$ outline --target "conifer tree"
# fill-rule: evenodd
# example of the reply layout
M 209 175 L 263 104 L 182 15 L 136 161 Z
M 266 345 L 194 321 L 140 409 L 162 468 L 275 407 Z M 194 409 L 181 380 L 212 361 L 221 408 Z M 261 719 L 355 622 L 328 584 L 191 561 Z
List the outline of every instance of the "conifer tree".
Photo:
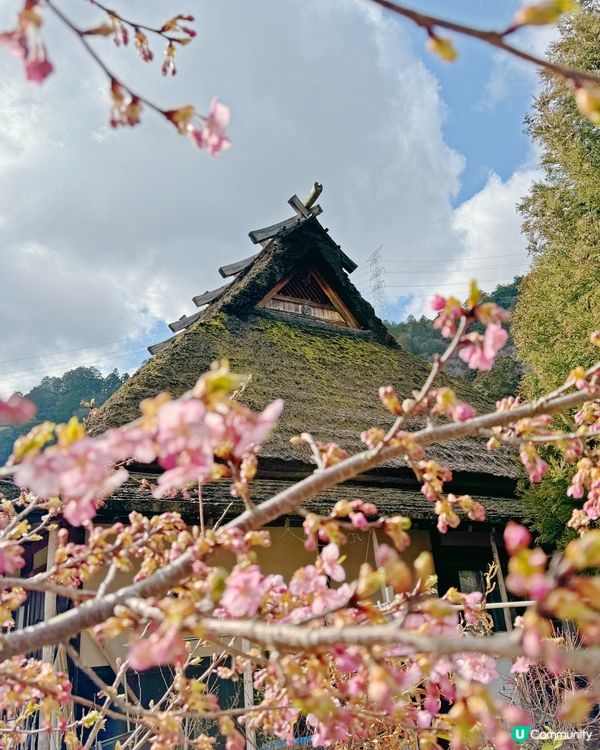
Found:
M 524 220 L 523 226 L 533 258 L 532 270 L 522 283 L 513 321 L 512 330 L 520 357 L 527 366 L 524 389 L 530 397 L 560 385 L 575 364 L 592 364 L 595 352 L 588 336 L 600 323 L 600 129 L 579 113 L 570 90 L 563 81 L 542 74 L 544 79 L 543 89 L 534 102 L 532 113 L 527 117 L 527 129 L 535 144 L 540 147 L 543 179 L 535 183 L 520 207 Z M 567 18 L 562 22 L 560 39 L 552 45 L 549 56 L 554 61 L 588 70 L 600 70 L 600 4 L 595 0 L 586 2 L 581 13 Z
M 535 184 L 520 206 L 524 219 L 523 226 L 533 258 L 532 270 L 521 283 L 519 297 L 513 317 L 512 331 L 520 359 L 525 363 L 526 373 L 521 387 L 527 397 L 535 397 L 560 385 L 577 364 L 592 365 L 595 352 L 588 335 L 600 325 L 600 129 L 579 113 L 570 90 L 564 82 L 542 73 L 543 86 L 526 121 L 529 134 L 540 149 L 543 178 Z M 549 468 L 541 484 L 523 486 L 523 498 L 532 524 L 542 542 L 562 546 L 573 534 L 564 527 L 573 510 L 573 501 L 566 497 L 565 489 L 575 468 L 565 464 L 559 452 L 549 452 L 545 455 Z M 592 71 L 600 70 L 600 4 L 595 0 L 583 3 L 582 12 L 561 22 L 559 39 L 552 45 L 549 56 L 553 61 Z

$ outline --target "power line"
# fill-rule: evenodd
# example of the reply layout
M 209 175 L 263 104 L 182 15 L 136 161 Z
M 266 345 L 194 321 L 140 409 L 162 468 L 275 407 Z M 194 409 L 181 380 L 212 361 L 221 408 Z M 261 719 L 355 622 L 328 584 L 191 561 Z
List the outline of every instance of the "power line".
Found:
M 74 351 L 78 351 L 101 347 L 119 343 L 123 343 L 131 340 L 131 338 L 114 340 L 105 342 L 67 349 L 54 351 L 44 354 L 31 355 L 7 360 L 0 360 L 0 365 L 5 364 L 9 364 L 15 362 L 40 358 L 57 354 L 69 353 Z
M 115 352 L 114 355 L 104 356 L 100 358 L 90 358 L 65 361 L 54 363 L 48 363 L 48 365 L 11 372 L 9 371 L 0 373 L 0 378 L 20 376 L 26 374 L 42 373 L 47 371 L 56 367 L 66 367 L 70 365 L 81 366 L 89 364 L 92 365 L 107 361 L 112 361 L 127 358 L 138 354 L 145 353 L 150 356 L 146 348 L 143 349 L 130 351 L 119 354 Z
M 427 284 L 417 284 L 395 285 L 385 285 L 385 288 L 431 288 L 449 286 L 467 286 L 469 282 L 466 280 L 462 282 L 442 282 Z M 477 279 L 478 283 L 499 285 L 503 283 L 510 283 L 508 282 L 503 282 L 492 279 Z
M 383 261 L 387 263 L 427 263 L 452 260 L 446 256 L 434 256 L 436 257 L 413 259 L 409 258 L 405 259 L 401 258 L 384 258 Z M 460 259 L 465 261 L 478 260 L 487 260 L 501 258 L 522 257 L 524 260 L 528 258 L 523 256 L 523 253 L 514 253 L 510 254 L 506 253 L 505 254 L 486 256 L 473 256 L 461 257 Z
M 498 270 L 510 268 L 514 268 L 515 264 L 511 264 L 498 266 L 476 267 L 471 266 L 465 267 L 451 266 L 449 269 L 450 272 L 457 271 L 471 271 L 474 273 L 481 271 L 494 270 Z M 386 275 L 396 275 L 407 274 L 411 275 L 420 274 L 427 274 L 427 269 L 418 270 L 386 271 Z

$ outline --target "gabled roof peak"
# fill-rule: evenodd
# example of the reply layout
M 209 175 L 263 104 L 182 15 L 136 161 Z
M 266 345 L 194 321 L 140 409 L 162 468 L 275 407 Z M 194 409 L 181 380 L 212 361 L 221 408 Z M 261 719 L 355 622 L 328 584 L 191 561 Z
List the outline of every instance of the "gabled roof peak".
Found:
M 253 244 L 260 244 L 264 246 L 274 237 L 281 232 L 296 226 L 304 220 L 313 216 L 319 216 L 322 212 L 322 208 L 315 204 L 323 189 L 323 185 L 315 181 L 311 190 L 307 198 L 302 202 L 295 193 L 288 200 L 289 205 L 294 209 L 295 215 L 292 217 L 263 228 L 250 231 L 249 236 Z
M 373 330 L 373 310 L 360 296 L 358 292 L 346 279 L 358 267 L 330 237 L 327 229 L 320 224 L 316 217 L 322 213 L 321 207 L 316 203 L 324 187 L 316 181 L 307 197 L 303 202 L 295 194 L 287 201 L 296 215 L 273 225 L 252 231 L 249 235 L 253 242 L 263 246 L 260 251 L 239 261 L 221 266 L 218 270 L 223 279 L 233 277 L 228 283 L 193 297 L 194 304 L 202 309 L 190 315 L 184 315 L 168 325 L 173 333 L 183 332 L 205 315 L 205 311 L 235 307 L 239 313 L 242 307 L 268 307 L 293 314 L 322 317 L 332 324 L 348 325 L 357 329 Z M 301 296 L 293 294 L 292 284 L 280 294 L 283 299 L 266 299 L 276 285 L 282 287 L 294 277 L 300 268 L 312 269 L 312 279 L 309 285 L 300 285 L 314 294 L 321 295 L 322 299 L 315 300 L 310 294 Z M 349 295 L 357 299 L 360 309 L 359 313 L 349 311 L 347 299 Z M 148 348 L 152 355 L 160 350 L 166 341 Z M 378 318 L 374 323 L 381 337 L 384 329 Z

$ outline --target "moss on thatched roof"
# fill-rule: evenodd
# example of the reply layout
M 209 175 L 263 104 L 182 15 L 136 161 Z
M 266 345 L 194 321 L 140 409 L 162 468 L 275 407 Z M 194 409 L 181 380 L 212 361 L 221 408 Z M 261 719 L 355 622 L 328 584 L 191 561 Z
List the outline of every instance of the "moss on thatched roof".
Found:
M 251 376 L 239 400 L 257 411 L 275 398 L 282 397 L 286 403 L 278 428 L 260 452 L 263 458 L 309 462 L 307 450 L 290 445 L 290 438 L 304 431 L 311 431 L 317 440 L 336 442 L 352 452 L 363 449 L 359 434 L 370 426 L 390 427 L 393 417 L 379 404 L 378 387 L 391 384 L 403 398 L 422 386 L 431 366 L 399 347 L 373 309 L 353 285 L 344 269 L 349 259 L 313 216 L 278 234 L 210 305 L 181 333 L 166 342 L 149 362 L 142 367 L 91 417 L 90 427 L 93 433 L 131 421 L 139 415 L 139 401 L 165 390 L 176 397 L 188 390 L 216 359 L 228 358 L 234 371 Z M 309 318 L 256 307 L 273 287 L 301 265 L 316 266 L 356 320 L 360 329 L 329 324 Z M 504 477 L 516 477 L 519 472 L 511 455 L 503 451 L 488 453 L 482 440 L 469 439 L 433 447 L 428 453 L 456 471 Z M 466 385 L 453 383 L 460 396 L 480 410 L 489 410 L 490 404 Z
M 370 426 L 390 426 L 392 416 L 379 404 L 378 389 L 381 384 L 392 384 L 403 397 L 421 386 L 429 371 L 429 365 L 392 342 L 383 344 L 373 333 L 329 326 L 267 310 L 255 310 L 244 318 L 222 313 L 197 321 L 185 332 L 172 340 L 131 378 L 95 413 L 92 423 L 93 431 L 98 431 L 130 421 L 139 415 L 138 403 L 145 398 L 166 390 L 176 397 L 192 387 L 199 376 L 217 359 L 228 358 L 235 372 L 252 375 L 239 400 L 254 409 L 261 409 L 276 396 L 285 399 L 285 408 L 276 432 L 263 448 L 262 456 L 287 460 L 307 458 L 300 449 L 289 444 L 291 437 L 309 429 L 318 440 L 337 442 L 351 451 L 361 450 L 360 433 Z M 456 470 L 515 477 L 515 466 L 511 457 L 503 453 L 488 453 L 482 441 L 472 439 L 437 446 L 430 452 Z M 460 395 L 480 409 L 488 407 L 481 397 L 466 387 L 457 385 Z

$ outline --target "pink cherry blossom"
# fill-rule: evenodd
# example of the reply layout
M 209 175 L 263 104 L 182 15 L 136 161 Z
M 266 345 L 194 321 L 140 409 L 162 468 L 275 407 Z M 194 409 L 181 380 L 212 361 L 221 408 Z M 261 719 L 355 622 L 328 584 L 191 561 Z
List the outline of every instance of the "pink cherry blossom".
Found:
M 6 422 L 18 424 L 25 423 L 34 417 L 37 409 L 36 405 L 31 401 L 17 394 L 13 394 L 7 401 L 0 400 L 0 422 Z
M 343 584 L 337 589 L 324 588 L 320 589 L 315 593 L 311 607 L 311 610 L 314 615 L 319 616 L 329 611 L 332 611 L 346 605 L 352 594 L 352 591 L 348 584 Z
M 53 72 L 53 66 L 47 58 L 43 57 L 42 59 L 33 59 L 25 61 L 25 73 L 28 81 L 40 84 L 44 82 L 47 77 Z
M 156 419 L 156 441 L 158 448 L 159 461 L 170 469 L 175 463 L 177 455 L 184 450 L 188 451 L 204 447 L 211 436 L 205 426 L 205 419 L 207 411 L 205 406 L 199 399 L 187 399 L 189 400 L 171 401 L 166 403 L 161 406 Z
M 233 455 L 239 459 L 250 453 L 256 451 L 268 436 L 281 414 L 284 405 L 282 399 L 277 399 L 268 405 L 261 413 L 257 414 L 247 409 L 243 408 L 231 412 L 226 419 L 227 433 L 227 439 L 233 441 Z
M 476 410 L 470 405 L 464 402 L 459 401 L 451 410 L 451 416 L 454 421 L 461 422 L 466 421 L 475 417 L 476 415 Z
M 22 546 L 12 541 L 0 541 L 0 573 L 5 574 L 5 573 L 12 574 L 16 572 L 25 565 L 24 550 Z
M 464 679 L 477 681 L 486 684 L 498 677 L 495 660 L 494 658 L 483 654 L 476 654 L 466 653 L 455 656 L 453 660 L 459 673 Z
M 122 468 L 115 469 L 112 465 L 113 460 L 100 441 L 85 437 L 65 447 L 53 446 L 42 453 L 26 459 L 15 467 L 15 480 L 19 486 L 27 488 L 35 494 L 43 498 L 58 496 L 63 500 L 63 511 L 66 521 L 77 527 L 94 516 L 98 501 L 110 496 L 128 477 L 128 472 Z
M 528 672 L 531 667 L 533 663 L 530 659 L 524 656 L 522 656 L 517 658 L 511 668 L 511 673 L 524 673 Z
M 225 750 L 245 750 L 246 746 L 246 741 L 243 735 L 239 731 L 235 730 L 227 734 Z
M 350 522 L 358 529 L 362 531 L 369 531 L 369 524 L 367 519 L 363 512 L 354 512 L 349 515 Z
M 590 491 L 588 499 L 584 504 L 582 509 L 590 520 L 594 521 L 600 518 L 600 495 L 594 497 Z
M 446 303 L 446 298 L 439 294 L 435 294 L 431 301 L 430 305 L 432 310 L 439 312 L 445 307 Z
M 327 587 L 327 581 L 326 577 L 318 572 L 317 568 L 313 565 L 309 565 L 298 569 L 294 574 L 290 582 L 289 589 L 292 594 L 296 596 L 305 596 L 314 593 L 320 589 Z
M 256 564 L 244 568 L 236 567 L 228 578 L 225 590 L 221 598 L 221 604 L 228 615 L 235 618 L 252 617 L 256 614 L 265 593 L 263 582 L 263 576 L 260 569 Z
M 178 456 L 170 456 L 168 462 L 160 462 L 164 467 L 171 466 L 159 476 L 156 488 L 153 492 L 153 496 L 159 499 L 168 496 L 173 491 L 185 487 L 190 484 L 206 481 L 212 477 L 214 462 L 214 456 L 208 444 L 192 452 L 184 451 Z
M 165 632 L 157 631 L 148 638 L 143 639 L 134 644 L 129 650 L 130 666 L 137 671 L 142 671 L 154 666 L 173 664 L 182 664 L 187 657 L 187 646 L 175 627 L 171 627 Z
M 483 336 L 477 333 L 472 333 L 465 337 L 466 342 L 459 351 L 459 356 L 471 369 L 486 370 L 490 370 L 494 364 L 495 358 L 506 342 L 508 335 L 505 329 L 498 323 L 489 323 Z
M 342 582 L 345 578 L 345 570 L 339 563 L 340 553 L 338 545 L 334 543 L 329 543 L 322 551 L 320 556 L 323 564 L 323 568 L 327 576 L 337 582 Z
M 202 148 L 206 148 L 214 157 L 231 146 L 231 142 L 225 133 L 225 129 L 230 120 L 230 109 L 216 98 L 212 98 L 209 114 L 202 118 L 203 122 L 202 128 L 192 128 L 190 132 L 196 144 Z
M 525 526 L 511 521 L 509 521 L 505 528 L 503 537 L 505 545 L 509 555 L 513 555 L 519 550 L 523 548 L 528 547 L 531 541 L 531 534 Z
M 152 463 L 156 458 L 156 449 L 152 433 L 140 427 L 125 429 L 109 429 L 102 437 L 102 441 L 105 448 L 112 457 L 115 462 L 131 459 L 140 463 L 147 464 Z
M 547 463 L 540 457 L 534 445 L 530 442 L 521 444 L 519 455 L 522 463 L 528 474 L 529 480 L 534 483 L 540 481 L 546 472 L 548 467 Z

